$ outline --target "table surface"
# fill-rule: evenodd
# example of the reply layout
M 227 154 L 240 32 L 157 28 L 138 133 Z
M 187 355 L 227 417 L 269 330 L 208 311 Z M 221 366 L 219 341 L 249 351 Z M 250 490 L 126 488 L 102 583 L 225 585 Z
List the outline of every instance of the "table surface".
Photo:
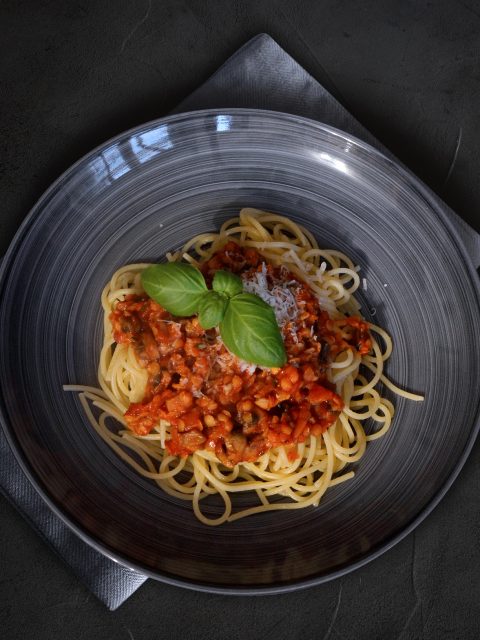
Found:
M 0 147 L 0 255 L 4 252 L 25 214 L 54 179 L 87 151 L 119 132 L 167 113 L 211 74 L 242 44 L 258 33 L 268 32 L 391 150 L 473 227 L 480 231 L 480 181 L 478 175 L 480 80 L 480 3 L 319 0 L 224 1 L 124 0 L 106 4 L 89 0 L 4 0 L 0 6 Z M 6 640 L 25 637 L 82 639 L 219 638 L 248 638 L 432 639 L 477 638 L 480 615 L 480 504 L 480 446 L 478 442 L 457 481 L 434 512 L 409 536 L 383 556 L 344 578 L 311 589 L 278 596 L 234 598 L 186 591 L 149 580 L 118 611 L 108 612 L 6 501 L 0 497 L 0 627 Z

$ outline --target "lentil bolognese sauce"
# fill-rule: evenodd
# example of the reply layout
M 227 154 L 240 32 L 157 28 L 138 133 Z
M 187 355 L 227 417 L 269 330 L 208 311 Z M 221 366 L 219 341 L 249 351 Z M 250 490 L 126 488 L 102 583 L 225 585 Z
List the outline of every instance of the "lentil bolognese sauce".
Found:
M 216 270 L 225 269 L 243 276 L 246 282 L 256 279 L 258 273 L 263 272 L 268 288 L 288 288 L 297 311 L 293 318 L 283 323 L 282 331 L 288 358 L 287 366 L 277 369 L 264 369 L 253 366 L 247 366 L 229 352 L 217 337 L 215 329 L 203 330 L 197 318 L 175 318 L 157 303 L 145 296 L 133 295 L 118 303 L 111 315 L 115 343 L 132 344 L 139 364 L 147 369 L 148 381 L 144 399 L 140 402 L 131 404 L 125 414 L 127 426 L 139 435 L 147 435 L 162 418 L 171 424 L 170 437 L 166 444 L 167 451 L 173 455 L 186 456 L 199 449 L 211 449 L 223 464 L 232 467 L 241 462 L 254 462 L 272 447 L 294 445 L 305 440 L 310 434 L 319 436 L 336 420 L 344 403 L 326 376 L 327 364 L 341 351 L 349 348 L 366 355 L 372 347 L 367 324 L 358 317 L 331 320 L 327 312 L 320 310 L 319 305 L 309 288 L 286 269 L 266 264 L 257 251 L 230 241 L 203 265 L 202 272 L 211 278 Z M 289 448 L 289 457 L 294 460 L 297 456 L 295 448 Z
M 205 524 L 218 524 L 262 511 L 316 506 L 327 488 L 354 476 L 346 466 L 362 457 L 367 441 L 382 436 L 389 428 L 394 411 L 392 403 L 381 396 L 376 387 L 381 382 L 398 394 L 416 401 L 423 398 L 397 388 L 383 374 L 383 364 L 392 351 L 391 340 L 385 331 L 363 320 L 352 294 L 359 285 L 357 270 L 348 258 L 337 252 L 320 249 L 309 232 L 282 216 L 245 208 L 238 217 L 226 222 L 218 234 L 205 234 L 190 241 L 182 251 L 166 256 L 171 263 L 181 260 L 198 268 L 194 276 L 204 298 L 220 273 L 236 275 L 235 292 L 251 303 L 251 295 L 273 308 L 286 355 L 279 366 L 263 366 L 238 356 L 225 345 L 227 333 L 203 320 L 201 315 L 175 316 L 145 292 L 141 276 L 150 265 L 128 265 L 117 271 L 103 293 L 105 339 L 99 366 L 100 389 L 70 385 L 65 389 L 78 391 L 89 420 L 104 440 L 140 473 L 156 481 L 167 493 L 192 502 L 196 516 Z M 241 490 L 255 493 L 260 504 L 234 513 L 230 495 Z M 223 512 L 215 517 L 204 515 L 199 502 L 213 493 L 223 498 Z M 224 315 L 230 299 L 220 291 L 215 300 Z M 367 421 L 380 426 L 366 434 L 363 424 Z M 271 501 L 272 496 L 285 495 L 286 501 Z

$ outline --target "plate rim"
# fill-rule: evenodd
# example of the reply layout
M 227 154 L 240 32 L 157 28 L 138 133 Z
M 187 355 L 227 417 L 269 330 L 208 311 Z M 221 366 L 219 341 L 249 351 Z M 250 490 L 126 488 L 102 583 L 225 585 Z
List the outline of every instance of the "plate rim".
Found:
M 265 586 L 254 586 L 244 585 L 227 586 L 176 577 L 164 571 L 154 571 L 148 567 L 132 561 L 122 554 L 113 551 L 93 535 L 85 533 L 80 525 L 53 500 L 43 486 L 41 479 L 37 477 L 9 424 L 3 394 L 0 388 L 0 424 L 8 444 L 27 479 L 52 512 L 76 535 L 93 549 L 111 560 L 148 577 L 164 583 L 197 591 L 227 595 L 272 595 L 300 590 L 328 582 L 356 570 L 381 556 L 411 533 L 437 506 L 454 483 L 469 457 L 480 431 L 480 401 L 464 448 L 449 476 L 431 499 L 407 525 L 403 525 L 397 532 L 356 560 L 340 567 L 313 577 Z M 480 306 L 480 281 L 476 269 L 457 228 L 439 204 L 444 202 L 407 167 L 361 139 L 336 127 L 301 116 L 273 110 L 238 108 L 215 108 L 190 111 L 168 115 L 142 123 L 119 133 L 94 147 L 66 169 L 42 194 L 28 212 L 13 237 L 4 256 L 0 260 L 0 301 L 3 296 L 10 270 L 15 263 L 16 250 L 23 242 L 33 221 L 48 199 L 80 166 L 105 148 L 143 129 L 188 119 L 220 115 L 248 115 L 260 117 L 267 117 L 324 131 L 354 144 L 370 154 L 376 155 L 389 164 L 406 179 L 420 197 L 425 200 L 449 233 L 471 277 L 471 284 L 476 294 L 479 310 Z

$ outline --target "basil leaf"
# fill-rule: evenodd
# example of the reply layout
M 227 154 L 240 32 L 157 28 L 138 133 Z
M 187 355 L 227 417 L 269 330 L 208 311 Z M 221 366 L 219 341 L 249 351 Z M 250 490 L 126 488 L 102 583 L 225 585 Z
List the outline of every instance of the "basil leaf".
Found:
M 199 303 L 198 312 L 198 320 L 203 329 L 210 329 L 217 326 L 223 319 L 228 303 L 228 298 L 225 294 L 213 291 L 209 291 L 203 295 Z
M 215 272 L 212 283 L 213 290 L 226 294 L 230 298 L 241 293 L 243 290 L 243 282 L 239 276 L 230 272 L 222 270 L 219 270 Z
M 281 367 L 287 362 L 286 353 L 281 334 L 272 307 L 256 295 L 248 293 L 242 293 L 230 299 L 223 319 L 220 324 L 220 333 L 225 346 L 236 355 L 247 362 L 267 367 Z
M 200 300 L 207 290 L 204 278 L 200 271 L 191 264 L 171 262 L 150 266 L 142 273 L 141 280 L 146 293 L 174 316 L 190 316 L 197 313 Z

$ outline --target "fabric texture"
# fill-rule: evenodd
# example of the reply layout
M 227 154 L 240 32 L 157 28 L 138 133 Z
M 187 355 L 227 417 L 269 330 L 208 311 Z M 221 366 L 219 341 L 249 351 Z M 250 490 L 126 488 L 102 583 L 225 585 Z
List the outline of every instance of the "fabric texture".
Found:
M 393 157 L 336 99 L 266 34 L 261 34 L 251 40 L 238 51 L 207 81 L 176 108 L 176 113 L 207 108 L 227 108 L 240 107 L 276 110 L 310 118 L 338 128 L 365 141 L 388 155 Z M 74 571 L 94 594 L 111 609 L 116 609 L 146 580 L 146 576 L 122 566 L 97 552 L 76 535 L 51 510 L 35 490 L 20 468 L 1 429 L 0 431 L 0 489 L 6 497 Z M 426 195 L 435 207 L 444 211 L 460 233 L 464 243 L 476 266 L 480 266 L 480 236 L 452 211 L 430 190 L 426 188 Z
M 260 34 L 248 42 L 239 50 L 212 76 L 177 107 L 174 112 L 182 112 L 207 108 L 232 108 L 239 107 L 265 109 L 289 113 L 309 118 L 340 129 L 363 140 L 400 164 L 399 160 L 366 129 L 318 82 L 293 59 L 267 34 Z M 444 212 L 459 232 L 466 249 L 476 267 L 480 267 L 480 235 L 455 213 L 435 194 L 426 186 L 423 193 L 436 209 Z

